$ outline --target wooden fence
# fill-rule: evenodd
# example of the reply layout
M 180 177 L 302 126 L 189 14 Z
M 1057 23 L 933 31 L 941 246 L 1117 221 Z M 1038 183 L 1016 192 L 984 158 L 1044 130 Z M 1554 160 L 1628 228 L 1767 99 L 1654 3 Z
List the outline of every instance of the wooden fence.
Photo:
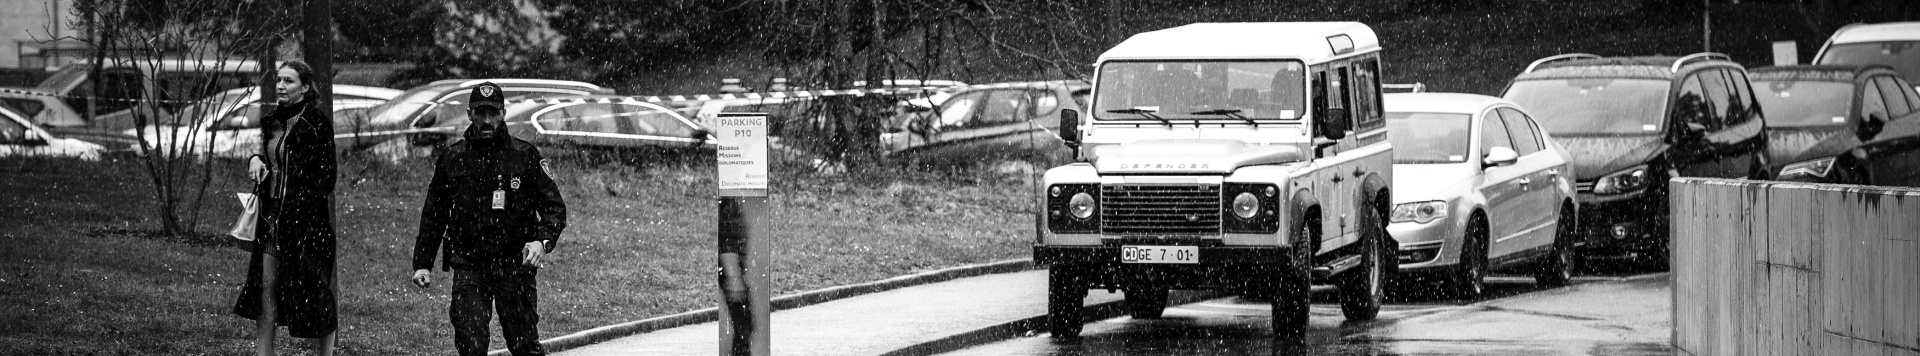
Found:
M 1920 189 L 1690 178 L 1677 178 L 1671 181 L 1673 299 L 1673 343 L 1677 355 L 1890 355 L 1920 356 L 1920 241 Z

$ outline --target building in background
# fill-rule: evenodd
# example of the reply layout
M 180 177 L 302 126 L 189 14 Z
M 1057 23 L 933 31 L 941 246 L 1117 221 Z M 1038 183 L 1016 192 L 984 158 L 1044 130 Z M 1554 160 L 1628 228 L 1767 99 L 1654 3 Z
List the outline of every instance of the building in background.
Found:
M 85 37 L 84 31 L 72 25 L 72 12 L 74 0 L 0 0 L 0 37 L 5 39 L 0 45 L 0 68 L 17 69 L 42 69 L 62 65 L 85 57 L 87 45 L 78 41 L 57 39 L 63 37 Z

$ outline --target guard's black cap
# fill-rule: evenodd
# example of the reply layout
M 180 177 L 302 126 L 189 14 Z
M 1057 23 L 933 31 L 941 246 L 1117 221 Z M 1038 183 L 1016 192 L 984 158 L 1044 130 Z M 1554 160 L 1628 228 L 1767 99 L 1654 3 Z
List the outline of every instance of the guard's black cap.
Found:
M 468 104 L 470 109 L 488 106 L 498 110 L 504 110 L 504 92 L 499 86 L 489 81 L 481 83 L 473 87 L 469 95 Z

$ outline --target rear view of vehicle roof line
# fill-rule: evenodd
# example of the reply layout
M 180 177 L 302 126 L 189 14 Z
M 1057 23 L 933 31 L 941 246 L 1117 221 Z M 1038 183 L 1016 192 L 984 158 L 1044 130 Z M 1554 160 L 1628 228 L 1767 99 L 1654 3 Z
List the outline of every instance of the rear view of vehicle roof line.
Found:
M 1829 42 L 1833 44 L 1858 43 L 1892 41 L 1911 41 L 1920 40 L 1920 22 L 1898 22 L 1894 23 L 1866 24 L 1858 23 L 1845 26 L 1838 30 L 1830 37 Z
M 1364 53 L 1380 49 L 1379 39 L 1372 29 L 1360 22 L 1275 22 L 1271 23 L 1196 23 L 1178 27 L 1136 34 L 1101 55 L 1099 61 L 1135 59 L 1203 58 L 1238 59 L 1295 58 L 1313 63 L 1353 53 Z M 1328 41 L 1331 36 L 1345 35 L 1352 40 L 1353 48 L 1351 52 L 1335 53 Z
M 1503 98 L 1478 94 L 1464 93 L 1423 92 L 1421 93 L 1391 93 L 1383 94 L 1382 101 L 1386 112 L 1427 112 L 1477 114 L 1489 107 L 1500 106 L 1518 106 Z
M 602 89 L 597 85 L 584 82 L 560 80 L 538 79 L 510 78 L 494 78 L 492 79 L 474 79 L 465 81 L 460 84 L 461 87 L 470 87 L 481 83 L 490 81 L 494 83 L 503 85 L 512 84 L 535 85 L 576 86 L 588 87 L 596 89 Z

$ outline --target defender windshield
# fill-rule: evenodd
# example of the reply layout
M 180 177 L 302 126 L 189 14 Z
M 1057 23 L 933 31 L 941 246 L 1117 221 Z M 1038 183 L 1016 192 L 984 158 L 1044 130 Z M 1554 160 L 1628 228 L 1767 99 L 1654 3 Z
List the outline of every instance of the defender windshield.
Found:
M 1521 105 L 1529 110 L 1545 130 L 1554 135 L 1575 136 L 1589 136 L 1646 135 L 1657 134 L 1663 128 L 1670 82 L 1663 80 L 1633 79 L 1581 78 L 1577 79 L 1550 79 L 1517 81 L 1506 92 L 1505 98 Z
M 1920 77 L 1920 41 L 1894 41 L 1892 42 L 1877 42 L 1838 44 L 1830 46 L 1822 56 L 1819 64 L 1887 65 L 1893 68 L 1911 81 Z
M 1772 81 L 1754 80 L 1753 84 L 1756 96 L 1765 114 L 1767 125 L 1771 127 L 1809 127 L 1846 125 L 1854 91 L 1853 83 L 1814 81 L 1798 81 L 1786 80 Z
M 1469 144 L 1471 115 L 1453 113 L 1398 112 L 1387 112 L 1388 138 L 1394 147 L 1393 154 L 1395 164 L 1429 164 L 1466 162 Z
M 1306 112 L 1306 69 L 1302 62 L 1294 60 L 1260 60 L 1256 61 L 1137 61 L 1109 62 L 1101 66 L 1098 87 L 1094 101 L 1097 106 L 1091 114 L 1096 120 L 1217 120 L 1221 119 L 1246 120 L 1298 119 Z

